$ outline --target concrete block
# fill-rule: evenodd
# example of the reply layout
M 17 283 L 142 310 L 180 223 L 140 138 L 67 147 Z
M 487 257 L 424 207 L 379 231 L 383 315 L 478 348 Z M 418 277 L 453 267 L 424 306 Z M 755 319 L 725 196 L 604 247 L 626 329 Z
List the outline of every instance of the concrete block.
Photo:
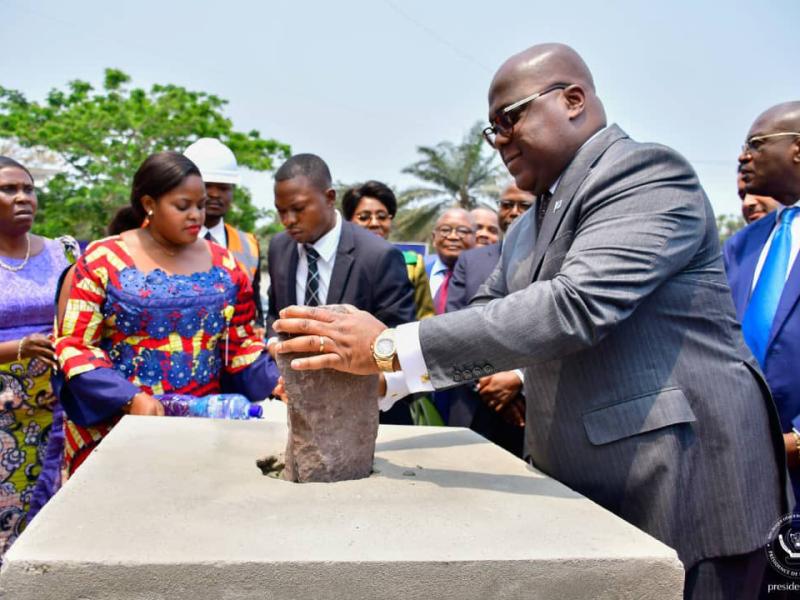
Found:
M 18 600 L 78 599 L 82 600 L 317 599 L 453 599 L 680 599 L 684 572 L 673 550 L 468 430 L 451 428 L 380 426 L 376 449 L 375 474 L 362 480 L 298 484 L 262 475 L 254 461 L 267 454 L 280 453 L 286 442 L 286 423 L 126 416 L 6 554 L 0 577 L 0 597 Z

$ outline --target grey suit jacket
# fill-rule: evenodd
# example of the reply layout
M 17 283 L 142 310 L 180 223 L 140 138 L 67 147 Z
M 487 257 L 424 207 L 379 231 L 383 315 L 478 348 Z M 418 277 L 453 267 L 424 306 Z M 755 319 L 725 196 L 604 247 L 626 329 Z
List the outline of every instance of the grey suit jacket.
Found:
M 785 459 L 775 410 L 756 363 L 744 344 L 723 270 L 714 214 L 693 170 L 679 154 L 663 146 L 633 142 L 618 126 L 611 126 L 583 145 L 560 179 L 537 239 L 532 210 L 520 217 L 505 240 L 500 263 L 475 300 L 484 304 L 420 322 L 420 342 L 433 385 L 441 388 L 496 371 L 525 367 L 527 407 L 525 452 L 537 467 L 676 549 L 687 569 L 702 558 L 746 553 L 761 546 L 773 521 L 788 510 Z
M 343 223 L 327 297 L 327 304 L 347 303 L 371 313 L 384 323 L 394 326 L 413 321 L 415 316 L 414 289 L 408 277 L 404 258 L 401 252 L 389 243 L 365 229 L 347 222 Z M 296 274 L 299 257 L 296 242 L 284 231 L 272 238 L 268 251 L 268 263 L 270 279 L 268 314 L 268 335 L 273 335 L 272 324 L 278 317 L 279 311 L 290 305 L 297 304 L 296 291 Z

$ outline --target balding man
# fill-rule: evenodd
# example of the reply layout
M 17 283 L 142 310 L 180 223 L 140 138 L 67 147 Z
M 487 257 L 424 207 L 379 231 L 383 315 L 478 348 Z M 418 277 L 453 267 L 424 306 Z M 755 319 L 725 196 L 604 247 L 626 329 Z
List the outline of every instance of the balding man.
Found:
M 432 233 L 432 242 L 436 255 L 428 257 L 426 261 L 426 270 L 430 283 L 431 295 L 434 301 L 434 309 L 437 315 L 443 313 L 446 306 L 450 281 L 456 261 L 462 252 L 475 246 L 475 222 L 469 212 L 460 208 L 451 208 L 444 211 L 437 220 Z
M 500 226 L 497 212 L 491 209 L 484 207 L 479 207 L 469 211 L 475 224 L 475 247 L 483 247 L 495 244 L 498 242 L 500 235 Z
M 483 304 L 390 330 L 362 311 L 339 315 L 300 307 L 285 311 L 275 328 L 305 334 L 280 344 L 277 351 L 314 351 L 324 337 L 327 353 L 293 361 L 295 369 L 332 368 L 361 373 L 400 369 L 402 374 L 387 373 L 387 393 L 393 397 L 401 383 L 414 391 L 444 388 L 503 370 L 524 367 L 527 402 L 525 454 L 535 466 L 676 549 L 687 571 L 685 594 L 688 598 L 756 597 L 767 566 L 762 544 L 773 523 L 788 510 L 784 451 L 776 416 L 756 363 L 742 339 L 724 273 L 713 211 L 690 165 L 667 146 L 634 142 L 617 125 L 608 125 L 588 67 L 572 48 L 557 44 L 533 46 L 503 63 L 490 85 L 488 141 L 496 148 L 520 188 L 537 195 L 536 208 L 519 218 L 506 237 L 499 265 L 474 300 Z
M 786 454 L 796 498 L 800 496 L 800 370 L 800 263 L 797 259 L 800 244 L 800 102 L 789 102 L 772 107 L 757 118 L 751 127 L 739 158 L 741 175 L 745 194 L 772 197 L 778 204 L 778 208 L 739 232 L 727 241 L 724 248 L 725 264 L 738 316 L 741 320 L 745 339 L 761 366 L 768 382 L 780 415 Z

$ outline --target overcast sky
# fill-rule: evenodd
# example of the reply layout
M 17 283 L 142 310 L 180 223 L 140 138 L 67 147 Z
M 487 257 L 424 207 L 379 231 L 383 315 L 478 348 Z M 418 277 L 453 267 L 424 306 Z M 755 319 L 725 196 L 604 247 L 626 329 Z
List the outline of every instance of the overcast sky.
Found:
M 347 182 L 376 178 L 402 188 L 414 182 L 400 170 L 417 159 L 416 146 L 459 140 L 476 120 L 486 119 L 486 92 L 494 70 L 509 56 L 537 42 L 558 41 L 575 46 L 591 68 L 609 118 L 638 140 L 666 143 L 683 153 L 695 166 L 717 212 L 738 213 L 735 185 L 736 157 L 749 126 L 760 111 L 781 101 L 800 99 L 800 35 L 800 0 L 635 2 L 622 0 L 558 2 L 499 0 L 492 2 L 413 0 L 260 1 L 228 0 L 221 2 L 185 1 L 1 0 L 0 34 L 5 46 L 0 67 L 0 83 L 37 99 L 75 77 L 100 83 L 104 67 L 118 67 L 132 76 L 134 85 L 148 87 L 154 83 L 173 83 L 229 99 L 227 113 L 238 130 L 253 130 L 290 144 L 294 152 L 314 152 L 328 161 L 335 179 Z M 259 205 L 272 206 L 271 175 L 259 174 L 246 178 Z

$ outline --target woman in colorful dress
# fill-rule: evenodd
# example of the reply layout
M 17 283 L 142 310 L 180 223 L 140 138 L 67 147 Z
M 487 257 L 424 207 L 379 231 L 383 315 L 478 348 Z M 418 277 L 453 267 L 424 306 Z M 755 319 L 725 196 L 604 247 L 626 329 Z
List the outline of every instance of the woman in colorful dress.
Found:
M 61 295 L 56 353 L 67 383 L 59 393 L 67 415 L 65 452 L 67 472 L 71 474 L 124 414 L 163 415 L 163 407 L 156 397 L 163 394 L 189 394 L 197 396 L 222 392 L 239 393 L 256 402 L 269 396 L 279 378 L 277 368 L 253 329 L 254 309 L 250 280 L 227 249 L 197 237 L 205 216 L 205 188 L 197 167 L 188 158 L 173 152 L 161 152 L 146 159 L 134 176 L 130 208 L 136 221 L 147 225 L 90 244 L 76 265 Z
M 63 442 L 61 410 L 54 397 L 50 383 L 51 370 L 56 364 L 52 340 L 55 288 L 59 275 L 77 255 L 78 246 L 70 237 L 53 240 L 30 234 L 37 208 L 33 177 L 26 168 L 10 158 L 0 156 L 0 290 L 0 389 L 0 559 L 24 527 L 59 486 Z

